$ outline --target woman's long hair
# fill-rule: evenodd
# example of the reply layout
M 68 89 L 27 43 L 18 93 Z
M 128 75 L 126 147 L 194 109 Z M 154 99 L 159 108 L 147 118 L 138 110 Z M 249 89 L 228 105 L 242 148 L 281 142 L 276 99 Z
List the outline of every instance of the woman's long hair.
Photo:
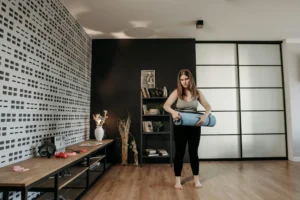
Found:
M 189 85 L 187 89 L 191 92 L 192 97 L 196 98 L 198 94 L 198 90 L 197 90 L 194 78 L 190 70 L 186 69 L 182 69 L 178 74 L 177 81 L 177 90 L 178 96 L 181 100 L 186 95 L 183 86 L 181 84 L 180 77 L 183 75 L 187 76 L 190 80 Z

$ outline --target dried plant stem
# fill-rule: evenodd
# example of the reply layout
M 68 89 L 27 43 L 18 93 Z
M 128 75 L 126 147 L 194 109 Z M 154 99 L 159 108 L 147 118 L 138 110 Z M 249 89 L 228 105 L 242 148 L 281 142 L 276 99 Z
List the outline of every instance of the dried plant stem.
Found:
M 127 163 L 128 155 L 128 145 L 126 141 L 126 139 L 122 140 L 122 163 L 120 164 L 125 165 L 129 164 Z
M 128 116 L 127 120 L 119 120 L 119 122 L 118 127 L 122 142 L 122 165 L 127 165 L 128 153 L 128 146 L 129 132 L 131 120 L 130 116 Z

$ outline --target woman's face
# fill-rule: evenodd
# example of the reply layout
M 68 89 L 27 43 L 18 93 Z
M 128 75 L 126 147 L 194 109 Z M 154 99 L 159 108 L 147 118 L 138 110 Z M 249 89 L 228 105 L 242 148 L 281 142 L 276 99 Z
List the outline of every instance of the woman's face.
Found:
M 180 80 L 182 87 L 186 89 L 187 88 L 189 87 L 190 81 L 189 77 L 185 75 L 181 75 L 183 76 L 180 76 Z

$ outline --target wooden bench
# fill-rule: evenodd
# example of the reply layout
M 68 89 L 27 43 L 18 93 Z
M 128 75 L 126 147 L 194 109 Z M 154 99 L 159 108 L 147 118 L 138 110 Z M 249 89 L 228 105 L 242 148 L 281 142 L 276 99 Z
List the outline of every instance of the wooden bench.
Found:
M 3 193 L 3 199 L 8 200 L 9 191 L 21 191 L 21 196 L 22 200 L 27 200 L 28 192 L 43 192 L 43 195 L 47 195 L 51 198 L 58 200 L 61 194 L 64 198 L 73 199 L 80 199 L 97 181 L 111 166 L 114 162 L 114 149 L 113 145 L 114 141 L 110 139 L 102 140 L 102 144 L 96 145 L 95 140 L 89 140 L 76 144 L 70 146 L 66 148 L 68 151 L 86 149 L 87 153 L 81 153 L 74 156 L 71 156 L 65 159 L 61 158 L 57 158 L 54 156 L 48 159 L 47 157 L 36 157 L 16 163 L 0 168 L 0 189 Z M 12 170 L 13 166 L 19 166 L 30 169 L 28 171 L 20 172 L 16 172 Z M 59 177 L 62 171 L 66 171 L 70 172 L 71 176 Z M 93 144 L 96 146 L 80 146 L 78 145 L 85 143 Z M 96 166 L 92 171 L 91 166 Z M 102 163 L 97 167 L 98 162 Z M 80 192 L 73 192 L 76 190 Z

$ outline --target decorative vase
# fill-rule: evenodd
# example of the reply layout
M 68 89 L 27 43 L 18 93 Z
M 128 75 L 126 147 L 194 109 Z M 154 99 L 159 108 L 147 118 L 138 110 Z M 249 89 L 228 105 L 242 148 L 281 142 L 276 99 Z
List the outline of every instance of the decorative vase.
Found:
M 102 126 L 97 126 L 97 127 L 94 132 L 96 140 L 98 141 L 102 141 L 104 134 L 104 130 Z

